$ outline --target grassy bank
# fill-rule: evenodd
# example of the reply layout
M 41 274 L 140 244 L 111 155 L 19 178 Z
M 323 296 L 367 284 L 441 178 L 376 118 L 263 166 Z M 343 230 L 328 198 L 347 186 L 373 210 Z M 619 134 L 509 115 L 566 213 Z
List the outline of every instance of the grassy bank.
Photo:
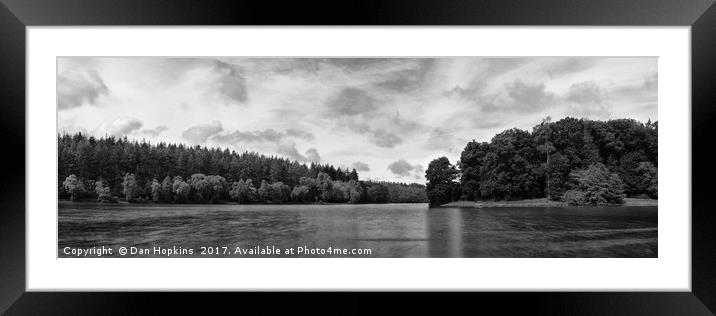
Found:
M 511 201 L 480 201 L 476 202 L 472 201 L 458 201 L 440 205 L 443 207 L 472 207 L 476 208 L 499 207 L 560 207 L 567 206 L 567 204 L 563 202 L 549 200 L 545 198 L 538 199 L 531 199 Z M 651 199 L 647 199 L 625 198 L 625 203 L 620 206 L 658 206 L 658 200 Z

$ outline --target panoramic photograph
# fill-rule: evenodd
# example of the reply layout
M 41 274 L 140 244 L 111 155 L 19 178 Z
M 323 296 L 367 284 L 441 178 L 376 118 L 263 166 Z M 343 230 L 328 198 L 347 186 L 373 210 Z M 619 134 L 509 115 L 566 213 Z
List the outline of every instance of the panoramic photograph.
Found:
M 658 74 L 657 57 L 502 57 L 57 57 L 57 258 L 66 258 L 652 258 L 658 258 Z

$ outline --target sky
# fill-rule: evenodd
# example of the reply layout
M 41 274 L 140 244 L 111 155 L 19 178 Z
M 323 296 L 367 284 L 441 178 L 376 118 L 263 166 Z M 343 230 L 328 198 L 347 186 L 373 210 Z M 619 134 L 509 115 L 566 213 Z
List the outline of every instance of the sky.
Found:
M 226 148 L 239 152 L 254 151 L 305 162 L 329 163 L 337 167 L 357 169 L 361 179 L 424 183 L 424 167 L 434 158 L 445 156 L 455 163 L 467 141 L 489 141 L 496 133 L 515 127 L 529 131 L 548 115 L 555 121 L 567 116 L 597 120 L 632 118 L 640 121 L 657 120 L 657 58 L 651 57 L 491 57 L 401 58 L 275 58 L 226 57 L 208 58 L 111 57 L 58 57 L 57 89 L 58 133 L 81 132 L 99 137 L 108 135 L 140 140 Z

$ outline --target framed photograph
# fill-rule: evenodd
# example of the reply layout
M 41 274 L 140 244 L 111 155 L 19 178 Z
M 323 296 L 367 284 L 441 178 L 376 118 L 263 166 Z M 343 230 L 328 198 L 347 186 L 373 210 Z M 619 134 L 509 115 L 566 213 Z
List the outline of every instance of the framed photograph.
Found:
M 159 307 L 188 298 L 186 293 L 158 295 L 153 292 L 235 292 L 239 299 L 259 300 L 253 292 L 353 292 L 332 300 L 332 306 L 368 311 L 358 291 L 470 292 L 468 300 L 499 306 L 519 300 L 541 313 L 711 315 L 715 309 L 713 215 L 707 199 L 713 172 L 710 153 L 716 17 L 713 1 L 634 1 L 629 3 L 547 2 L 362 3 L 317 13 L 320 4 L 289 5 L 279 10 L 255 3 L 124 3 L 68 1 L 4 1 L 1 9 L 3 129 L 7 138 L 10 180 L 3 184 L 1 309 L 11 314 L 50 313 L 59 309 L 96 315 L 110 308 L 126 313 L 147 312 L 152 308 L 125 304 L 128 299 Z M 284 296 L 279 300 L 298 303 L 320 299 L 316 296 Z M 228 298 L 225 293 L 205 298 L 220 303 Z

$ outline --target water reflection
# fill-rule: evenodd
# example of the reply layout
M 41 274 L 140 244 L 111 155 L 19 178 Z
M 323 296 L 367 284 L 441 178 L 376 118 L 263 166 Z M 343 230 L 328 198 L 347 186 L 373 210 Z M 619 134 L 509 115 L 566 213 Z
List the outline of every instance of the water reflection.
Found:
M 484 209 L 450 208 L 429 209 L 422 204 L 356 205 L 144 205 L 130 205 L 60 204 L 58 225 L 59 229 L 58 256 L 63 256 L 61 249 L 66 246 L 83 248 L 96 246 L 125 247 L 181 246 L 185 248 L 212 247 L 219 246 L 249 248 L 259 246 L 328 248 L 371 249 L 373 257 L 436 257 L 440 258 L 471 257 L 657 257 L 657 213 L 655 207 L 577 208 L 544 208 Z
M 426 224 L 428 234 L 427 239 L 427 246 L 428 257 L 463 257 L 463 227 L 461 210 L 456 208 L 449 209 L 435 209 L 427 211 Z
M 430 235 L 428 246 L 430 257 L 657 257 L 657 209 L 646 207 L 580 207 L 578 208 L 498 208 L 488 209 L 456 208 L 433 210 L 429 211 L 427 227 Z

